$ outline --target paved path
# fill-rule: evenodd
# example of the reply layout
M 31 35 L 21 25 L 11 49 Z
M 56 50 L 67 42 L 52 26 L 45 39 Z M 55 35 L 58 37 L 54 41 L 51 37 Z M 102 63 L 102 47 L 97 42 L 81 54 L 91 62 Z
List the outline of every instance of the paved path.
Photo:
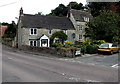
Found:
M 3 82 L 117 82 L 118 80 L 118 69 L 110 67 L 97 65 L 92 65 L 84 63 L 76 63 L 63 60 L 60 60 L 56 58 L 45 57 L 43 56 L 25 53 L 20 51 L 19 52 L 15 51 L 11 48 L 8 48 L 3 46 L 2 57 L 2 65 L 3 75 L 2 73 L 3 78 Z

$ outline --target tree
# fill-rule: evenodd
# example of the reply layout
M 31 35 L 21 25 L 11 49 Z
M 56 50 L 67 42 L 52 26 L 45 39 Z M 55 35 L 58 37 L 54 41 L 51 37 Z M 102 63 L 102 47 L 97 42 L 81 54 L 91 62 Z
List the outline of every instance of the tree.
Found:
M 65 6 L 64 4 L 59 4 L 59 6 L 52 10 L 51 13 L 47 14 L 47 16 L 59 16 L 60 17 L 67 16 L 68 11 L 69 9 L 70 3 L 71 5 L 72 10 L 73 9 L 80 10 L 84 10 L 84 8 L 87 9 L 87 6 L 84 7 L 82 3 L 72 2 L 70 2 L 69 5 Z
M 98 16 L 93 19 L 93 20 L 87 23 L 88 28 L 86 28 L 86 35 L 84 36 L 89 37 L 91 37 L 91 39 L 98 40 L 104 40 L 108 42 L 112 42 L 112 40 L 118 37 L 120 38 L 119 33 L 120 35 L 120 27 L 119 29 L 120 25 L 120 16 L 117 14 L 111 11 L 109 11 L 105 12 L 107 11 L 104 12 Z
M 60 17 L 68 15 L 67 14 L 67 7 L 63 4 L 58 4 L 60 5 L 53 10 L 52 9 L 50 14 L 47 14 L 47 16 L 60 16 Z
M 84 7 L 82 3 L 72 2 L 71 1 L 67 7 L 69 7 L 70 4 L 71 6 L 72 9 L 80 10 L 84 10 Z
M 51 43 L 53 43 L 54 38 L 59 38 L 60 42 L 61 40 L 63 44 L 66 39 L 67 41 L 67 35 L 62 31 L 58 31 L 54 33 L 53 33 L 50 39 L 51 39 Z
M 11 24 L 8 24 L 8 27 L 5 31 L 5 35 L 2 37 L 7 38 L 14 38 L 16 34 L 16 30 L 17 26 L 13 20 Z
M 3 22 L 2 25 L 7 26 L 9 24 L 7 22 Z
M 43 15 L 43 13 L 41 12 L 39 12 L 34 15 Z
M 89 2 L 88 5 L 89 9 L 90 7 L 91 13 L 93 16 L 94 17 L 99 16 L 101 13 L 102 12 L 106 10 L 106 11 L 111 10 L 112 11 L 120 14 L 120 2 Z
M 91 13 L 93 17 L 99 16 L 101 12 L 101 11 L 105 10 L 109 10 L 108 9 L 110 6 L 109 2 L 89 2 L 88 6 L 91 10 Z

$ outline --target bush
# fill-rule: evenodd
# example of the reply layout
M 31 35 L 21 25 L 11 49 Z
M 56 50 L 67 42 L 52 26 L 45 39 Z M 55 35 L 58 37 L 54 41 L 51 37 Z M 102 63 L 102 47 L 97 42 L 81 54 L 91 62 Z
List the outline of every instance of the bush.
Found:
M 91 42 L 93 43 L 91 44 L 95 44 L 99 45 L 103 43 L 105 43 L 105 41 L 103 40 L 95 40 Z
M 55 48 L 59 47 L 63 47 L 63 44 L 59 42 L 56 42 L 52 44 L 52 47 L 56 47 Z
M 87 45 L 86 48 L 86 53 L 90 54 L 94 54 L 98 52 L 97 51 L 98 47 L 95 45 Z
M 7 41 L 12 41 L 14 39 L 12 38 L 2 38 L 2 40 Z
M 84 43 L 82 44 L 89 44 L 93 42 L 90 40 L 86 40 L 82 42 Z

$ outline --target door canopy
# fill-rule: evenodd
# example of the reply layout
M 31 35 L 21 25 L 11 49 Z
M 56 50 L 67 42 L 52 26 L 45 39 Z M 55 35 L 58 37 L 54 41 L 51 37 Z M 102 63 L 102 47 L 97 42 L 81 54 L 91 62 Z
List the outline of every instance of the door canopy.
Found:
M 49 45 L 49 39 L 46 35 L 42 35 L 40 39 L 40 47 L 49 47 L 50 43 Z

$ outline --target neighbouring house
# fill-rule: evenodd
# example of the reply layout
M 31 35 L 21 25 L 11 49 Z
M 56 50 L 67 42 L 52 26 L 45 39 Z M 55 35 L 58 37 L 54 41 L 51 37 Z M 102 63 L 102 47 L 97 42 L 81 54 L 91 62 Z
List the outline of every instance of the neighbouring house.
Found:
M 18 47 L 22 46 L 23 45 L 33 46 L 44 47 L 50 47 L 50 38 L 53 33 L 57 31 L 63 31 L 68 37 L 68 39 L 66 40 L 74 42 L 75 41 L 75 37 L 71 36 L 74 34 L 75 34 L 75 29 L 72 23 L 69 18 L 65 17 L 48 16 L 41 15 L 37 15 L 25 14 L 24 15 L 23 10 L 21 7 L 20 14 L 20 15 L 18 23 L 18 28 L 17 39 Z
M 18 46 L 19 47 L 23 45 L 33 46 L 44 47 L 50 47 L 50 38 L 53 33 L 57 31 L 63 31 L 68 37 L 67 41 L 72 41 L 73 44 L 76 41 L 81 41 L 81 42 L 85 40 L 86 38 L 84 37 L 85 33 L 85 26 L 86 22 L 89 22 L 92 18 L 91 14 L 86 12 L 84 12 L 80 10 L 78 10 L 70 9 L 68 13 L 67 17 L 48 16 L 41 15 L 37 15 L 25 14 L 24 15 L 23 10 L 21 7 L 20 14 L 18 24 L 18 29 L 16 38 L 17 42 L 16 42 Z
M 6 29 L 7 29 L 7 26 L 1 25 L 0 26 L 0 36 L 3 37 Z
M 75 28 L 76 40 L 77 41 L 82 42 L 87 39 L 89 39 L 85 37 L 85 34 L 86 22 L 90 22 L 88 21 L 92 20 L 93 17 L 92 16 L 89 12 L 87 12 L 80 10 L 70 9 L 67 16 L 71 21 L 73 24 Z

